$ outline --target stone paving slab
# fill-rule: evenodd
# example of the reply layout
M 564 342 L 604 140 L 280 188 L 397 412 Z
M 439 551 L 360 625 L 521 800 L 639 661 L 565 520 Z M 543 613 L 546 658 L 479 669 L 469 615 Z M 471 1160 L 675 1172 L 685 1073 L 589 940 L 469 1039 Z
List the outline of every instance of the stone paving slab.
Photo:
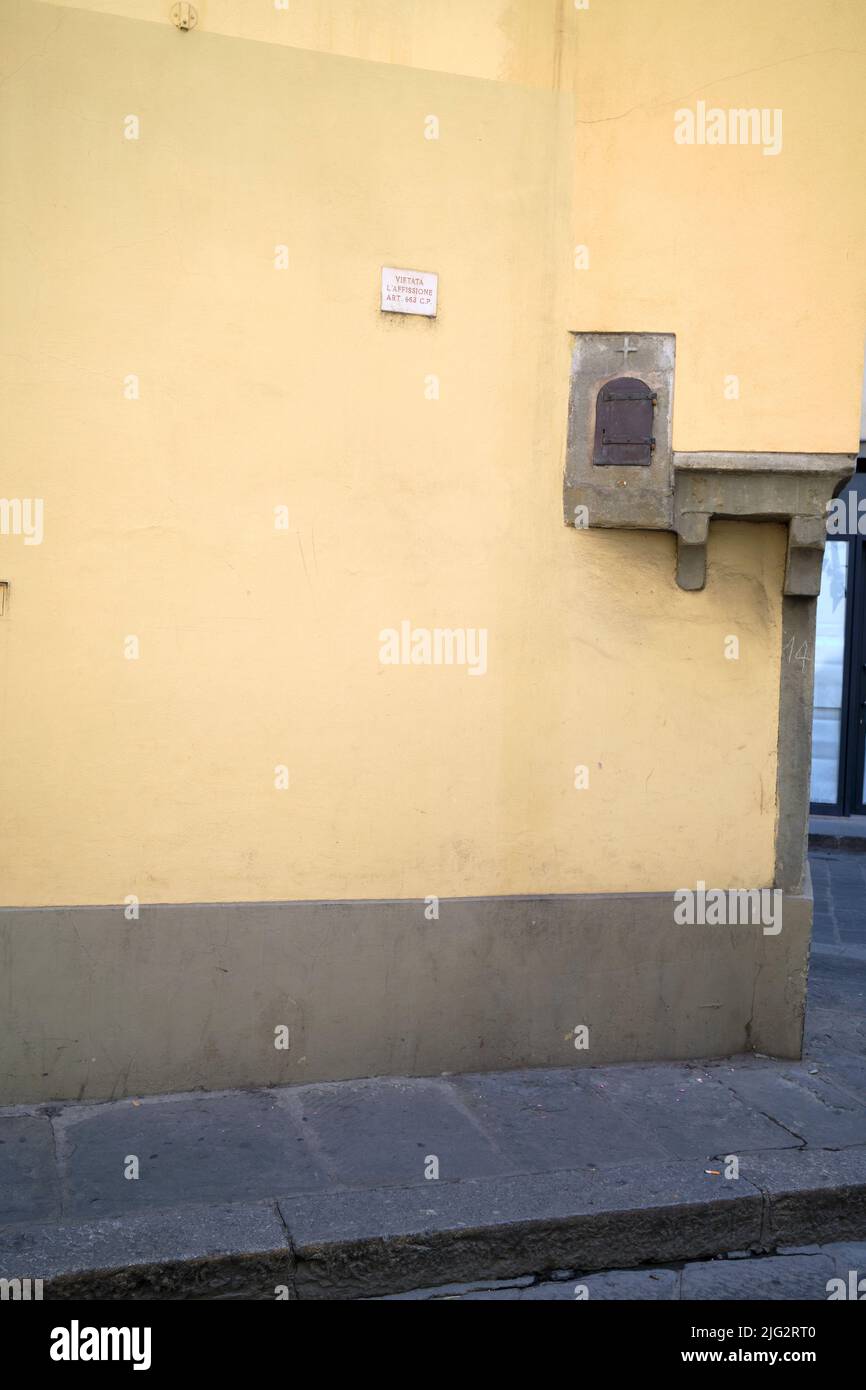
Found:
M 0 1224 L 23 1219 L 38 1220 L 60 1215 L 60 1178 L 56 1162 L 51 1124 L 47 1116 L 25 1115 L 8 1115 L 0 1118 Z
M 631 1116 L 644 1132 L 654 1135 L 669 1157 L 711 1159 L 719 1155 L 797 1146 L 800 1140 L 788 1130 L 771 1107 L 757 1107 L 739 1098 L 729 1078 L 739 1070 L 735 1064 L 722 1067 L 685 1066 L 672 1071 L 670 1064 L 649 1066 L 621 1066 L 612 1077 L 604 1075 L 605 1069 L 595 1069 L 587 1075 L 588 1084 L 601 1092 L 619 1113 Z M 747 1065 L 742 1069 L 747 1076 L 755 1076 L 755 1070 Z
M 430 1157 L 437 1160 L 439 1179 L 446 1181 L 462 1180 L 521 1171 L 521 1163 L 498 1147 L 493 1136 L 463 1107 L 453 1085 L 441 1080 L 396 1078 L 324 1084 L 282 1089 L 273 1093 L 305 1129 L 306 1137 L 330 1183 L 346 1187 L 423 1184 Z
M 679 1297 L 684 1300 L 746 1300 L 827 1301 L 827 1281 L 835 1276 L 835 1262 L 828 1255 L 816 1254 L 733 1261 L 717 1260 L 688 1265 L 683 1270 Z
M 252 1200 L 271 1197 L 278 1191 L 311 1191 L 326 1184 L 296 1121 L 267 1091 L 142 1100 L 138 1105 L 128 1100 L 82 1108 L 65 1106 L 54 1119 L 62 1165 L 65 1217 L 82 1219 L 114 1216 L 151 1207 L 172 1207 L 188 1202 Z M 132 1158 L 138 1160 L 138 1178 L 125 1178 Z
M 680 1274 L 672 1270 L 659 1269 L 654 1271 L 634 1270 L 613 1271 L 574 1278 L 566 1282 L 562 1280 L 539 1283 L 519 1290 L 479 1290 L 452 1296 L 462 1301 L 575 1301 L 674 1301 L 679 1297 Z
M 576 1301 L 577 1291 L 581 1301 L 638 1301 L 672 1301 L 678 1297 L 680 1278 L 678 1272 L 668 1269 L 650 1270 L 627 1270 L 586 1275 L 565 1283 L 561 1280 L 535 1285 L 523 1292 L 522 1297 L 525 1301 Z
M 821 1073 L 813 1074 L 801 1068 L 770 1066 L 760 1070 L 729 1068 L 722 1074 L 726 1085 L 753 1112 L 772 1115 L 775 1123 L 785 1128 L 794 1137 L 793 1141 L 816 1147 L 832 1148 L 866 1143 L 866 1106 Z M 742 1145 L 741 1151 L 772 1147 L 766 1144 Z
M 454 1078 L 453 1086 L 502 1150 L 512 1155 L 518 1171 L 547 1171 L 558 1168 L 571 1168 L 604 1162 L 615 1163 L 665 1158 L 667 1153 L 651 1131 L 618 1110 L 587 1080 L 588 1073 L 570 1068 L 468 1075 Z
M 866 958 L 862 958 L 856 945 L 844 950 L 840 960 L 838 951 L 816 949 L 812 952 L 809 982 L 809 1002 L 811 1007 L 838 1010 L 851 1014 L 862 1021 L 864 1006 L 866 1002 Z
M 808 1009 L 807 1016 L 809 1055 L 823 1068 L 830 1067 L 834 1076 L 842 1076 L 847 1068 L 866 1061 L 866 1013 L 814 1005 Z

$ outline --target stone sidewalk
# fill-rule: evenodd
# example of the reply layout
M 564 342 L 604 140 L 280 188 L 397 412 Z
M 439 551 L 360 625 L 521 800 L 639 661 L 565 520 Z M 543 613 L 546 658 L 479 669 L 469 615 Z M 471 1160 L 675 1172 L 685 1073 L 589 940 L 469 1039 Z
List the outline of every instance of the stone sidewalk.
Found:
M 253 1298 L 358 1298 L 482 1280 L 482 1287 L 440 1297 L 487 1296 L 493 1280 L 512 1280 L 511 1291 L 537 1289 L 594 1272 L 673 1263 L 674 1273 L 649 1269 L 629 1274 L 647 1288 L 697 1288 L 683 1267 L 716 1255 L 812 1246 L 783 1267 L 823 1290 L 837 1252 L 820 1254 L 814 1246 L 866 1240 L 866 856 L 818 852 L 812 855 L 816 908 L 806 1059 L 798 1064 L 748 1057 L 708 1063 L 629 1065 L 410 1079 L 378 1079 L 245 1092 L 194 1094 L 86 1105 L 18 1107 L 0 1112 L 0 1278 L 44 1278 L 48 1297 Z M 730 1263 L 735 1282 L 763 1260 Z M 726 1178 L 726 1156 L 736 1157 L 740 1176 Z

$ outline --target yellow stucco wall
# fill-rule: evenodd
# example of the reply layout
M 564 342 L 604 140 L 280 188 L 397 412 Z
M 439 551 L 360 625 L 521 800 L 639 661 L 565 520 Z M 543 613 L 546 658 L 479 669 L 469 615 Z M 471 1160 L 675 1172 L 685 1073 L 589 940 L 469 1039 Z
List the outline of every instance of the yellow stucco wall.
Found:
M 1 495 L 45 499 L 44 543 L 0 536 L 9 611 L 0 621 L 3 904 L 361 897 L 668 889 L 698 879 L 746 887 L 772 881 L 783 531 L 776 526 L 714 525 L 707 590 L 689 595 L 675 587 L 673 537 L 566 531 L 561 507 L 570 335 L 580 329 L 676 332 L 675 448 L 852 451 L 857 445 L 864 320 L 863 187 L 849 172 L 863 129 L 864 24 L 860 5 L 746 4 L 541 3 L 349 4 L 200 3 L 201 27 L 181 36 L 149 0 L 73 6 L 12 1 L 3 6 L 2 179 L 5 206 Z M 784 108 L 784 152 L 676 147 L 672 112 L 702 96 L 717 104 Z M 488 629 L 489 672 L 380 665 L 378 633 L 408 617 L 415 625 Z M 441 309 L 436 322 L 379 315 L 378 276 L 382 263 L 439 271 Z M 590 270 L 573 269 L 576 243 L 589 246 Z M 590 767 L 590 789 L 574 790 L 574 765 Z M 724 399 L 726 374 L 740 376 L 740 400 Z M 126 115 L 140 117 L 140 139 L 123 138 Z M 288 506 L 289 531 L 274 530 L 274 507 Z M 140 638 L 140 660 L 124 659 L 124 638 Z M 275 765 L 289 767 L 289 790 L 274 789 Z M 124 398 L 128 375 L 140 377 L 140 400 Z M 740 660 L 724 659 L 729 634 L 740 638 Z M 273 269 L 278 244 L 289 246 L 288 270 Z M 429 113 L 441 121 L 438 141 L 424 139 Z

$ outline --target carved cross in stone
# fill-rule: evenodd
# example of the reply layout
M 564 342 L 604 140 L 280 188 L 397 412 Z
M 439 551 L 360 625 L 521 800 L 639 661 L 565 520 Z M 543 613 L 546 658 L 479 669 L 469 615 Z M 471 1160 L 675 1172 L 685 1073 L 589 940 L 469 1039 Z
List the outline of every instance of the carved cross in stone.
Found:
M 627 368 L 627 361 L 629 353 L 638 352 L 638 346 L 630 346 L 630 339 L 628 335 L 624 339 L 623 347 L 619 350 L 622 354 L 624 359 L 624 369 Z

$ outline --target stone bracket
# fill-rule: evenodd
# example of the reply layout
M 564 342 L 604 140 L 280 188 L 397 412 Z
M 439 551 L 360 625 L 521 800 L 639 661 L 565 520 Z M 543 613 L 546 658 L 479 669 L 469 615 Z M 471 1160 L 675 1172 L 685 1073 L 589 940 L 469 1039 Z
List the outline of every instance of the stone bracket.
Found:
M 854 471 L 855 455 L 711 453 L 673 454 L 672 526 L 678 537 L 677 582 L 685 590 L 701 590 L 706 583 L 706 547 L 710 522 L 713 518 L 786 523 L 789 531 L 784 586 L 785 596 L 816 597 L 820 590 L 827 502 Z
M 682 589 L 695 591 L 703 589 L 706 578 L 706 552 L 710 515 L 704 512 L 685 513 L 681 518 L 677 536 L 677 582 Z
M 824 546 L 826 537 L 826 522 L 824 517 L 794 516 L 789 523 L 784 592 L 785 596 L 818 596 L 820 592 Z

